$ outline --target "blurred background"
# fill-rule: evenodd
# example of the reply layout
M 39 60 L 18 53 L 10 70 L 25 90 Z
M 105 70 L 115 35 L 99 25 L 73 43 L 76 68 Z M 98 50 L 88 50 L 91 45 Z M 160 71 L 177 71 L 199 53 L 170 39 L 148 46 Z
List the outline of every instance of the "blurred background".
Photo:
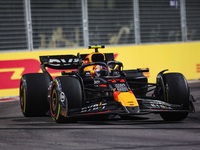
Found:
M 196 41 L 200 40 L 200 0 L 117 0 L 41 0 L 0 0 L 0 51 L 7 51 L 14 50 L 18 51 L 25 50 L 33 50 L 55 48 L 85 47 L 89 45 L 99 44 L 110 45 L 135 44 L 143 44 L 156 43 Z

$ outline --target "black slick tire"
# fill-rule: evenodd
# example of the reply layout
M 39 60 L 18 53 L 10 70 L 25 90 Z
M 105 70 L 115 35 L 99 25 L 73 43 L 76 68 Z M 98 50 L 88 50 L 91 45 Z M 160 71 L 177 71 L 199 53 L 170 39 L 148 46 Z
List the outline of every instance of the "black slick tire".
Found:
M 190 94 L 187 82 L 184 76 L 180 73 L 167 73 L 163 75 L 164 85 L 165 83 L 166 96 L 167 102 L 171 104 L 177 104 L 182 105 L 182 109 L 185 110 L 187 111 L 185 112 L 165 112 L 160 114 L 162 118 L 166 121 L 179 121 L 184 119 L 188 116 L 189 104 L 189 98 Z
M 31 74 L 27 74 L 23 75 L 20 81 L 20 104 L 21 110 L 24 116 L 29 117 L 44 116 L 49 109 L 49 105 L 47 101 L 48 87 L 51 80 L 48 74 L 42 73 L 29 73 Z
M 74 109 L 76 108 L 80 109 L 82 105 L 82 92 L 81 85 L 78 79 L 74 77 L 64 76 L 58 76 L 60 77 L 56 77 L 53 82 L 51 87 L 50 98 L 50 105 L 51 115 L 53 120 L 58 123 L 62 123 L 75 122 L 75 119 L 71 117 L 70 117 L 68 113 L 70 109 Z M 65 97 L 64 101 L 62 96 L 61 98 L 61 95 L 65 95 Z M 62 115 L 65 114 L 65 116 Z

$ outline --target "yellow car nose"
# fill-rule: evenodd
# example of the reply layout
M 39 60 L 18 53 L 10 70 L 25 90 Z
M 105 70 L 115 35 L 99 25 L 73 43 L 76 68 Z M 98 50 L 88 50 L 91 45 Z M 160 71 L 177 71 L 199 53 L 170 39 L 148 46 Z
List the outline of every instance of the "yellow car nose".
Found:
M 115 101 L 119 102 L 123 105 L 121 106 L 128 107 L 134 107 L 139 106 L 139 105 L 135 96 L 132 92 L 133 91 L 125 92 L 119 92 L 115 91 L 113 95 L 114 95 Z

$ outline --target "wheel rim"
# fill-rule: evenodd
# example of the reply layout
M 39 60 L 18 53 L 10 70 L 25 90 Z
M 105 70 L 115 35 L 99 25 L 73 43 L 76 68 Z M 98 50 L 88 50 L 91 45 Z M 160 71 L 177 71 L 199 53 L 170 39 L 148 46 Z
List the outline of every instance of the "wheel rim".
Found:
M 54 88 L 52 95 L 52 108 L 53 112 L 55 112 L 57 107 L 58 100 L 57 99 L 57 93 L 55 89 Z
M 60 108 L 59 102 L 59 98 L 57 90 L 57 87 L 55 83 L 54 85 L 53 83 L 51 92 L 50 97 L 50 107 L 52 118 L 55 120 L 57 120 L 59 116 Z
M 22 112 L 25 113 L 26 107 L 26 93 L 25 88 L 22 83 L 20 86 L 20 107 Z

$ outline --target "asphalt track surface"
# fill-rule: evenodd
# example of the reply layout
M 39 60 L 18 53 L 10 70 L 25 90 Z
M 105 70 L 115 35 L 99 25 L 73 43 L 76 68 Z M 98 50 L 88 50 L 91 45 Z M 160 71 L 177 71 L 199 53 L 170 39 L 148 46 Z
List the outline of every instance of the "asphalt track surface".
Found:
M 200 82 L 190 84 L 192 94 L 196 100 L 194 104 L 197 112 L 189 114 L 188 118 L 183 121 L 177 122 L 166 122 L 161 119 L 159 115 L 155 114 L 150 114 L 148 115 L 131 117 L 124 120 L 117 118 L 109 120 L 100 120 L 93 118 L 86 118 L 76 123 L 60 124 L 55 123 L 50 117 L 34 117 L 26 118 L 20 113 L 19 101 L 0 102 L 0 150 L 67 150 L 133 150 L 131 149 L 150 150 L 158 149 L 171 150 L 200 150 Z

